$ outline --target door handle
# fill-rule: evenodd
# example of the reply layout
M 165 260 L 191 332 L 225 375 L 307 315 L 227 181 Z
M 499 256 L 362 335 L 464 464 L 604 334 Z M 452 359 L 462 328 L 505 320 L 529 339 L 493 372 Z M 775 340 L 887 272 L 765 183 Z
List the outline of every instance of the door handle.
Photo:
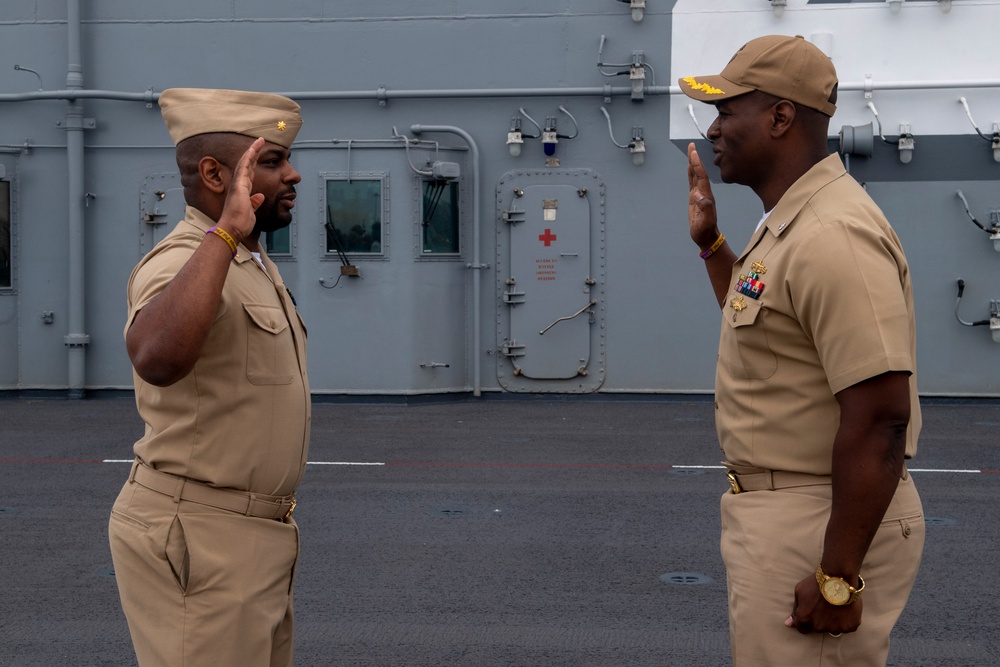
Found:
M 568 316 L 558 318 L 546 327 L 540 331 L 540 335 L 543 335 L 556 324 L 561 321 L 572 319 L 580 315 L 596 304 L 596 300 L 591 300 L 589 303 L 573 314 Z

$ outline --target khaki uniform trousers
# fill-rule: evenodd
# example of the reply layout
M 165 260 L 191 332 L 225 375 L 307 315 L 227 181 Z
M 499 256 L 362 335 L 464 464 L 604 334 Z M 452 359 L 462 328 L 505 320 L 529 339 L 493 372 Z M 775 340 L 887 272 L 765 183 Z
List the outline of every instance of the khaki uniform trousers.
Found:
M 129 480 L 114 503 L 109 524 L 109 535 L 117 585 L 140 667 L 285 667 L 294 664 L 292 579 L 298 556 L 298 530 L 293 520 L 287 522 L 245 516 L 157 493 Z
M 814 573 L 820 561 L 831 504 L 832 486 L 824 485 L 725 494 L 721 500 L 722 522 L 721 552 L 727 571 L 731 644 L 734 667 L 884 667 L 889 651 L 889 636 L 908 599 L 919 566 L 925 533 L 921 501 L 909 475 L 899 485 L 862 565 L 861 573 L 866 582 L 860 630 L 834 638 L 827 633 L 802 634 L 783 624 L 793 609 L 795 584 Z

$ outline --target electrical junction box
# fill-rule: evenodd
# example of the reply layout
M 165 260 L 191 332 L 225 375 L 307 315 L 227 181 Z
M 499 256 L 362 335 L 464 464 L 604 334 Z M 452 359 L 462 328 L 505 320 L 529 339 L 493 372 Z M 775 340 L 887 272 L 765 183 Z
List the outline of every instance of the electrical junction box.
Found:
M 458 163 L 442 161 L 436 161 L 432 163 L 432 176 L 437 180 L 453 181 L 460 178 L 460 168 Z

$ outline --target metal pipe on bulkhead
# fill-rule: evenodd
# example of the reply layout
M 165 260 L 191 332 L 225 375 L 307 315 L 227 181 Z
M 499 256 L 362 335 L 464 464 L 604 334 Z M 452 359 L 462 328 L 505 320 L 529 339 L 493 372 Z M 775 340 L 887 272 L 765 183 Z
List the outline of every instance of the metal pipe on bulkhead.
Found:
M 479 174 L 480 164 L 478 147 L 472 136 L 464 130 L 455 126 L 439 125 L 426 125 L 414 124 L 410 129 L 413 134 L 418 135 L 424 132 L 438 132 L 458 135 L 469 144 L 472 157 L 473 223 L 473 262 L 466 267 L 473 271 L 473 340 L 472 345 L 473 367 L 473 392 L 478 398 L 481 394 L 480 330 L 481 294 L 480 296 L 481 280 L 480 271 L 489 266 L 480 264 L 480 193 Z
M 67 108 L 65 127 L 67 138 L 68 189 L 68 227 L 67 231 L 69 284 L 68 329 L 64 342 L 68 349 L 68 397 L 74 399 L 84 398 L 86 347 L 90 338 L 85 332 L 85 244 L 84 143 L 84 122 L 82 106 L 70 99 Z M 80 0 L 67 0 L 68 61 L 67 66 L 67 90 L 78 90 L 83 88 Z

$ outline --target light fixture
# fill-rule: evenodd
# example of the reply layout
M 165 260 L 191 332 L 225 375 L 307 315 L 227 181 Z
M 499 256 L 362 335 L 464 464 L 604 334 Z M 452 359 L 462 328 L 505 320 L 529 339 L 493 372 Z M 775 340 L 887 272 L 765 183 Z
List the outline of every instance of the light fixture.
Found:
M 630 4 L 631 14 L 633 22 L 641 22 L 644 17 L 644 10 L 646 6 L 646 0 L 618 0 L 621 2 Z
M 898 151 L 900 162 L 904 164 L 910 163 L 912 159 L 915 146 L 915 141 L 910 131 L 909 123 L 900 123 L 900 133 L 898 143 Z
M 612 142 L 616 147 L 629 150 L 632 157 L 633 164 L 638 166 L 644 164 L 646 149 L 643 134 L 642 126 L 633 126 L 631 140 L 629 144 L 621 144 L 616 141 L 614 137 L 610 116 L 605 107 L 601 106 L 599 110 L 607 119 L 609 134 Z
M 542 139 L 544 154 L 549 157 L 554 156 L 556 149 L 556 145 L 558 142 L 558 134 L 556 128 L 556 117 L 546 117 L 545 126 L 542 133 Z
M 965 287 L 965 281 L 960 278 L 957 282 L 958 290 L 955 309 L 955 316 L 958 322 L 963 325 L 972 327 L 979 326 L 989 326 L 993 342 L 1000 343 L 1000 300 L 991 300 L 989 308 L 990 310 L 989 318 L 976 321 L 969 321 L 963 320 L 959 314 L 959 310 Z
M 787 0 L 770 0 L 772 7 L 773 13 L 776 18 L 780 18 L 783 16 L 785 9 L 787 5 Z
M 958 197 L 962 202 L 966 213 L 972 222 L 982 231 L 990 235 L 990 239 L 993 243 L 994 250 L 1000 253 L 1000 211 L 994 210 L 990 212 L 990 218 L 989 227 L 980 222 L 971 211 L 969 204 L 963 192 L 959 189 L 956 193 Z
M 900 12 L 903 0 L 887 0 L 891 13 L 896 14 Z
M 644 162 L 646 149 L 641 126 L 633 126 L 632 133 L 632 139 L 629 145 L 629 150 L 632 156 L 633 165 L 641 166 Z
M 993 122 L 993 132 L 992 136 L 987 136 L 980 130 L 972 115 L 968 102 L 963 95 L 958 98 L 959 103 L 963 105 L 964 109 L 969 120 L 979 137 L 991 143 L 991 148 L 994 161 L 1000 162 L 1000 124 Z
M 521 153 L 523 142 L 523 137 L 521 131 L 521 122 L 519 117 L 512 117 L 510 130 L 507 135 L 507 144 L 511 157 L 518 157 Z
M 645 0 L 631 0 L 630 4 L 631 10 L 631 15 L 634 22 L 640 22 L 644 19 Z

